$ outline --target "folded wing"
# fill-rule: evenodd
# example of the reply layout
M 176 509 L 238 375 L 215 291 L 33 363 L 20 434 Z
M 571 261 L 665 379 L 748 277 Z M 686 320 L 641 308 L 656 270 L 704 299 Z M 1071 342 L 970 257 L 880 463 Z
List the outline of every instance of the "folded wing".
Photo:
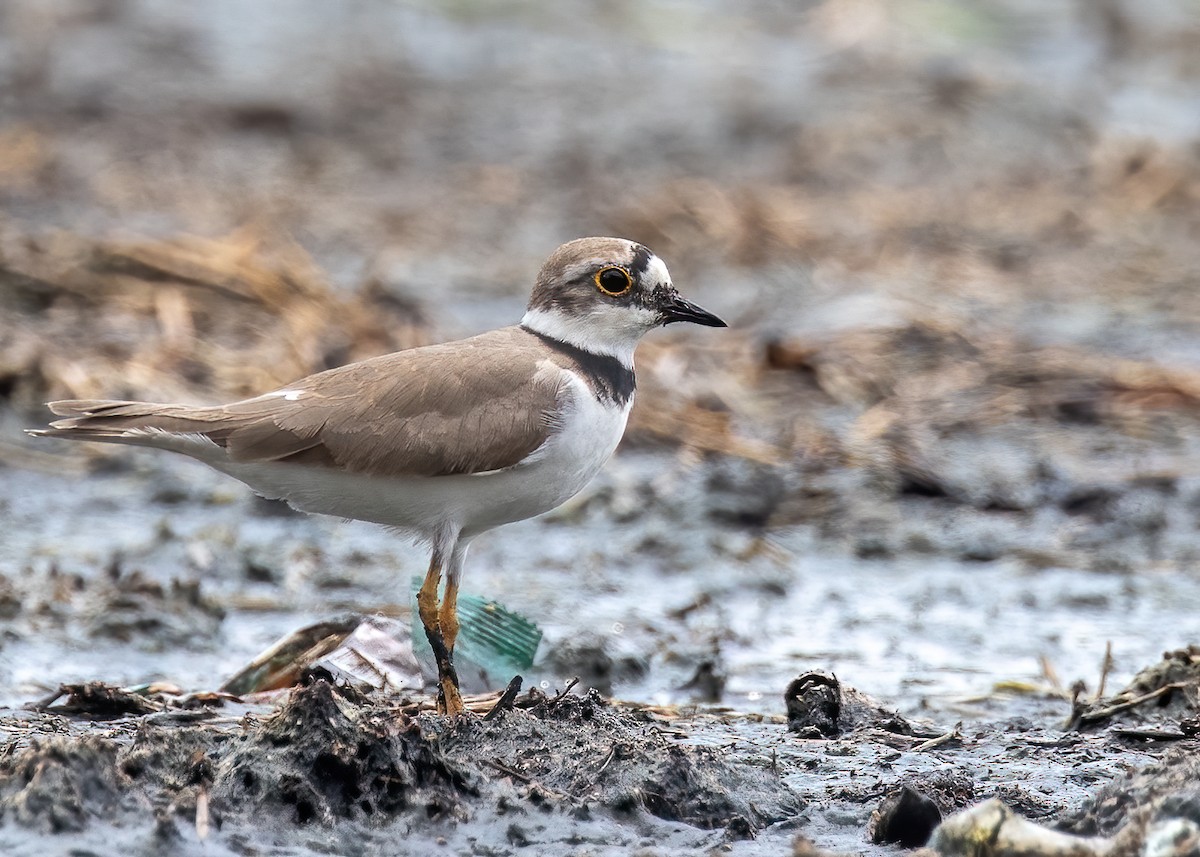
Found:
M 222 406 L 206 407 L 117 401 L 79 400 L 52 402 L 49 407 L 63 418 L 32 434 L 170 448 L 184 452 L 180 440 L 223 454 L 238 462 L 276 462 L 328 467 L 383 476 L 431 476 L 478 473 L 514 466 L 537 451 L 556 430 L 561 377 L 553 365 L 539 362 L 537 351 L 521 348 L 522 340 L 507 329 L 455 343 L 453 350 L 436 346 L 391 354 L 310 376 L 275 392 Z

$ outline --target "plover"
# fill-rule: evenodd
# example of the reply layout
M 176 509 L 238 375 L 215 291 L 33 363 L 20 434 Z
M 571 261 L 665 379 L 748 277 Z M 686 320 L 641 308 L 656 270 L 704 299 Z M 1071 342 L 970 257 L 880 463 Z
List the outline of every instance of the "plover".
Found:
M 47 405 L 60 419 L 32 435 L 155 447 L 189 455 L 239 480 L 264 497 L 282 499 L 298 510 L 374 522 L 410 533 L 432 546 L 431 562 L 418 595 L 418 612 L 438 666 L 438 710 L 455 715 L 463 710 L 452 658 L 458 629 L 456 601 L 466 555 L 473 538 L 494 527 L 546 513 L 577 493 L 594 477 L 622 438 L 634 393 L 633 352 L 644 333 L 676 321 L 724 328 L 723 320 L 679 296 L 664 263 L 645 246 L 624 239 L 592 237 L 560 246 L 541 267 L 521 323 L 458 341 L 397 352 L 318 373 L 257 397 L 213 407 L 102 400 L 61 400 Z

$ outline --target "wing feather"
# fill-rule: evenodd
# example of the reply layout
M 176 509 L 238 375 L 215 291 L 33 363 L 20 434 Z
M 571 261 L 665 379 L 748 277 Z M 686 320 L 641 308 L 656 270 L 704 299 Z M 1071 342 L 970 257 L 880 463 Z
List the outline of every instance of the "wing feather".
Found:
M 155 445 L 155 435 L 182 434 L 205 436 L 238 462 L 283 462 L 394 476 L 430 476 L 477 473 L 513 466 L 535 452 L 557 429 L 563 388 L 561 374 L 527 334 L 517 328 L 505 328 L 460 342 L 394 353 L 316 374 L 272 393 L 218 407 L 192 407 L 131 402 L 75 401 L 51 403 L 55 413 L 65 417 L 43 433 L 53 436 Z

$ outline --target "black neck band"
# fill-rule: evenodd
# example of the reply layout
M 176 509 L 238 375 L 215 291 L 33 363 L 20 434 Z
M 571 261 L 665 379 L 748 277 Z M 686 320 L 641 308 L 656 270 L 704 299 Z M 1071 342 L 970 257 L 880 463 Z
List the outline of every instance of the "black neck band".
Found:
M 607 400 L 621 406 L 627 404 L 633 395 L 636 385 L 634 371 L 614 356 L 595 353 L 539 332 L 525 325 L 521 325 L 522 329 L 537 337 L 551 348 L 569 358 L 573 364 L 572 368 L 586 379 L 599 398 Z

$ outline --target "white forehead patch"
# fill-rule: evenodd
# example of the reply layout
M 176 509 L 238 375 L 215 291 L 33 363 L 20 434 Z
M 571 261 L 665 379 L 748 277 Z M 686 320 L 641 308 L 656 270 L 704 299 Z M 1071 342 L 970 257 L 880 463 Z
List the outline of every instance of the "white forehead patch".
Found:
M 644 281 L 647 286 L 652 287 L 659 285 L 669 286 L 672 282 L 669 272 L 664 262 L 656 255 L 652 255 L 644 275 Z

